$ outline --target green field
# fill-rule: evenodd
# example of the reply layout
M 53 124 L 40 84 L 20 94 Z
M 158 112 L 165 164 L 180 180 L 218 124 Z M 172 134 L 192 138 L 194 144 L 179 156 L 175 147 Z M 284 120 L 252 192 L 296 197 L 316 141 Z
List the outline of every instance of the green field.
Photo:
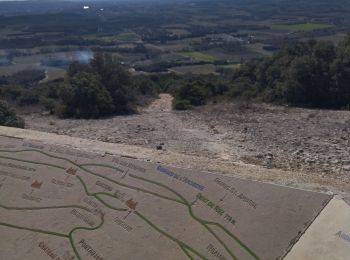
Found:
M 193 58 L 200 61 L 209 62 L 213 62 L 217 60 L 217 58 L 211 55 L 206 54 L 199 52 L 179 52 L 179 54 L 185 57 L 188 57 Z
M 204 65 L 195 65 L 185 66 L 173 67 L 168 70 L 171 72 L 173 72 L 181 74 L 186 74 L 188 73 L 200 75 L 201 74 L 215 74 L 215 66 L 211 64 L 206 64 Z
M 303 23 L 285 24 L 280 24 L 274 25 L 270 28 L 273 29 L 281 30 L 298 31 L 305 31 L 305 32 L 317 30 L 330 28 L 334 27 L 333 25 L 324 23 L 315 23 L 305 22 L 307 23 Z
M 236 63 L 232 64 L 230 64 L 219 66 L 225 69 L 234 69 L 232 70 L 240 68 L 242 64 Z
M 141 40 L 141 37 L 137 34 L 133 32 L 124 32 L 126 33 L 121 33 L 116 36 L 117 40 L 122 41 L 134 42 L 137 41 Z

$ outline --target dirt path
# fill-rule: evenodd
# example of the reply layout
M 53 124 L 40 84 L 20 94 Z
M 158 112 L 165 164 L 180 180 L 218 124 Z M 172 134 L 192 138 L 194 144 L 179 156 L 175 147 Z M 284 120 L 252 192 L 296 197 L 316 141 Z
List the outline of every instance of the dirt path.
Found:
M 160 94 L 158 99 L 156 99 L 147 107 L 142 110 L 141 111 L 145 113 L 151 113 L 166 112 L 170 112 L 172 109 L 172 105 L 173 97 L 169 94 L 168 94 L 162 93 L 164 94 Z
M 114 143 L 125 143 L 133 145 L 139 145 L 150 148 L 155 148 L 160 146 L 164 149 L 193 155 L 203 153 L 214 157 L 221 156 L 225 157 L 229 149 L 219 138 L 213 138 L 213 134 L 205 122 L 197 122 L 193 123 L 189 116 L 188 112 L 184 112 L 172 111 L 172 97 L 168 94 L 160 94 L 159 98 L 152 102 L 148 107 L 141 109 L 139 114 L 128 116 L 119 116 L 111 118 L 98 120 L 82 120 L 60 119 L 50 116 L 44 116 L 37 114 L 33 114 L 24 117 L 28 128 L 48 132 Z

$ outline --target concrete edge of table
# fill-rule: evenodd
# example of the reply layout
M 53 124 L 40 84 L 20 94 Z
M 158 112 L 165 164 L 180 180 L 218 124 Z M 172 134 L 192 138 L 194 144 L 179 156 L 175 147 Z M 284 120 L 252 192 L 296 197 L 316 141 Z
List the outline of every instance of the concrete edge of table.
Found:
M 320 213 L 294 246 L 284 258 L 286 260 L 309 259 L 326 260 L 330 259 L 345 260 L 349 259 L 350 251 L 350 205 L 340 196 L 334 196 Z

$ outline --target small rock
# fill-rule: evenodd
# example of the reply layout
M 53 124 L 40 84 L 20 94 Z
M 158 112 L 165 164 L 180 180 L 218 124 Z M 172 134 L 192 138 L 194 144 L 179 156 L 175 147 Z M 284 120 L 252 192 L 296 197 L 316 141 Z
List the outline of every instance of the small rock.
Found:
M 292 155 L 298 155 L 304 152 L 302 149 L 298 149 L 298 150 L 292 153 Z
M 332 164 L 338 164 L 339 162 L 340 161 L 336 159 L 336 160 L 331 161 Z
M 317 161 L 313 158 L 308 158 L 304 161 L 307 163 L 311 163 L 309 164 L 314 163 Z
M 266 158 L 270 160 L 273 158 L 273 154 L 270 152 L 269 152 L 266 154 Z
M 334 194 L 336 194 L 331 191 L 327 191 L 327 195 L 332 196 L 333 196 Z
M 342 169 L 346 171 L 350 171 L 350 165 L 346 165 L 348 166 L 343 166 L 343 168 Z

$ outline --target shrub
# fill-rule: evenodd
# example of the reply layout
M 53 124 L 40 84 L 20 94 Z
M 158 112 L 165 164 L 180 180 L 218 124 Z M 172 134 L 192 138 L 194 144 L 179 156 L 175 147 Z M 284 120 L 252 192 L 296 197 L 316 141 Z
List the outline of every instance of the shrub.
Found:
M 243 77 L 236 79 L 232 84 L 230 88 L 226 94 L 230 97 L 235 98 L 239 97 L 245 99 L 250 99 L 256 97 L 257 93 L 256 94 L 257 91 L 255 87 L 249 78 Z
M 18 100 L 18 104 L 21 106 L 32 105 L 38 104 L 39 102 L 39 95 L 30 90 L 24 90 Z
M 24 128 L 25 125 L 23 119 L 22 119 L 16 115 L 14 111 L 9 108 L 6 102 L 0 100 L 0 125 L 5 126 L 11 127 Z
M 174 99 L 172 104 L 174 109 L 179 110 L 187 110 L 192 108 L 191 104 L 189 100 L 186 100 L 182 99 L 182 100 Z
M 60 95 L 64 108 L 59 109 L 65 117 L 90 118 L 97 118 L 114 114 L 126 114 L 135 112 L 134 105 L 137 91 L 129 73 L 119 62 L 114 59 L 112 55 L 104 54 L 96 54 L 94 58 L 89 64 L 83 65 L 75 62 L 71 64 L 68 70 L 68 75 L 67 80 L 68 84 L 60 90 Z
M 71 80 L 70 85 L 66 89 L 64 95 L 63 103 L 65 106 L 64 111 L 64 115 L 68 117 L 85 118 L 96 118 L 109 115 L 113 113 L 114 109 L 113 101 L 110 95 L 106 89 L 100 83 L 93 74 L 85 72 L 80 72 L 75 75 Z
M 208 90 L 205 85 L 197 81 L 193 82 L 190 82 L 186 84 L 181 85 L 176 91 L 175 96 L 175 102 L 179 101 L 186 100 L 191 104 L 189 105 L 197 106 L 204 105 L 206 102 L 209 95 Z

